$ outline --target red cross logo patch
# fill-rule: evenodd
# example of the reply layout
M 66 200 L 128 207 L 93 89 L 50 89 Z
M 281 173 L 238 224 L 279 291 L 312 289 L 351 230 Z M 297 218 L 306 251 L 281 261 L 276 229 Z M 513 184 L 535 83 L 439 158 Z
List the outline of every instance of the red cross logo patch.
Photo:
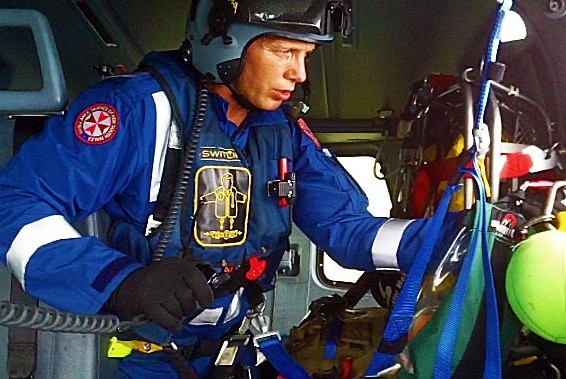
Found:
M 118 115 L 116 109 L 111 105 L 103 103 L 99 103 L 90 106 L 81 112 L 76 119 L 74 126 L 74 132 L 78 139 L 87 144 L 94 145 L 103 144 L 110 141 L 115 137 L 118 127 Z

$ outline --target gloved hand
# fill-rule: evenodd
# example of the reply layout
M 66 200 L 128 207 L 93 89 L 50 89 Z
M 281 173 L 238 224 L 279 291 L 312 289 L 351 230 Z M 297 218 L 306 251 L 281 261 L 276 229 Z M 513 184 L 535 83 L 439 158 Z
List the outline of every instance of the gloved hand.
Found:
M 196 313 L 198 305 L 204 308 L 210 307 L 214 300 L 212 290 L 208 284 L 207 280 L 193 262 L 177 257 L 170 257 L 150 264 L 146 267 L 137 270 L 128 275 L 112 294 L 104 306 L 106 310 L 119 316 L 120 318 L 130 320 L 137 315 L 144 314 L 153 322 L 172 332 L 179 332 L 182 328 L 182 317 L 191 316 Z

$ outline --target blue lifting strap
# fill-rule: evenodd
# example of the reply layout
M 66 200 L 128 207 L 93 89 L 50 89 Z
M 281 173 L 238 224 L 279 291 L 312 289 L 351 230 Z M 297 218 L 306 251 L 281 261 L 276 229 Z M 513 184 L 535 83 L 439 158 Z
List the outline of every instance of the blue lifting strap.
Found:
M 307 371 L 291 357 L 281 342 L 281 339 L 279 334 L 275 332 L 270 332 L 253 337 L 254 345 L 258 347 L 275 369 L 286 379 L 309 379 L 311 378 Z
M 425 240 L 410 269 L 398 298 L 392 311 L 387 325 L 383 334 L 381 343 L 374 355 L 365 373 L 365 377 L 377 377 L 384 371 L 392 367 L 395 363 L 397 354 L 401 352 L 406 344 L 408 332 L 412 322 L 423 277 L 431 257 L 453 194 L 461 188 L 460 183 L 447 187 L 434 215 L 427 234 L 430 237 Z

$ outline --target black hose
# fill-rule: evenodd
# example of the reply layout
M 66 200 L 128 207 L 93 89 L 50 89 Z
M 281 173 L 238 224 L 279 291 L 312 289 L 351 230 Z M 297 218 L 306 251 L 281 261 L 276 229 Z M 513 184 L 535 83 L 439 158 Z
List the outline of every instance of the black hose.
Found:
M 203 125 L 209 98 L 209 93 L 206 87 L 206 81 L 204 78 L 200 84 L 199 89 L 196 113 L 194 124 L 191 132 L 191 136 L 185 144 L 184 158 L 177 182 L 167 214 L 161 226 L 161 230 L 158 242 L 152 256 L 152 261 L 158 261 L 162 259 L 169 242 L 180 212 L 183 206 L 183 202 L 186 194 L 191 173 L 199 142 L 201 130 Z M 179 123 L 179 128 L 183 125 Z

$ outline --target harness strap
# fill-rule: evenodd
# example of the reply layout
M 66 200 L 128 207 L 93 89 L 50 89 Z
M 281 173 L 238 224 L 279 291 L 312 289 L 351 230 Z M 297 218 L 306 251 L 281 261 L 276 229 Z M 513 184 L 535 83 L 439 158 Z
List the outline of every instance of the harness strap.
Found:
M 169 347 L 162 349 L 167 358 L 169 363 L 174 367 L 178 374 L 180 379 L 197 379 L 197 376 L 194 370 L 190 367 L 182 353 L 176 349 Z
M 389 320 L 382 337 L 380 345 L 376 351 L 365 373 L 365 377 L 377 377 L 395 365 L 397 354 L 401 352 L 406 344 L 408 332 L 412 322 L 423 277 L 435 247 L 451 199 L 454 193 L 460 188 L 458 184 L 450 186 L 446 189 L 434 215 L 427 234 L 429 238 L 424 241 L 405 280 L 405 282 L 390 316 Z
M 383 273 L 379 271 L 367 271 L 362 274 L 353 286 L 349 288 L 343 297 L 346 301 L 347 307 L 353 308 L 361 299 L 367 292 L 373 286 L 377 283 L 380 277 Z
M 258 347 L 275 369 L 286 379 L 309 379 L 311 378 L 307 371 L 291 357 L 283 345 L 279 334 L 275 332 L 270 332 L 253 337 L 255 347 Z

